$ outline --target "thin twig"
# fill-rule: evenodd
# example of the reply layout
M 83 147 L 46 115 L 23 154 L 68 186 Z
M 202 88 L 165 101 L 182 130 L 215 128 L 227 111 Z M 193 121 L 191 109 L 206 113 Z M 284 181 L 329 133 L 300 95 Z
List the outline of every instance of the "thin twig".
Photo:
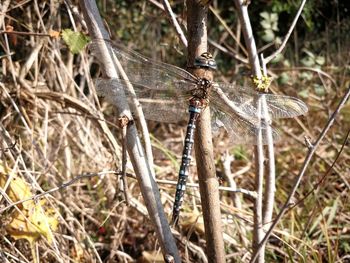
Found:
M 129 205 L 129 199 L 128 186 L 126 178 L 126 173 L 127 153 L 127 136 L 126 138 L 128 124 L 129 120 L 121 119 L 118 121 L 121 123 L 119 123 L 122 128 L 122 163 L 121 168 L 122 166 L 121 179 L 122 179 L 124 196 L 125 200 L 127 205 Z
M 169 17 L 171 22 L 175 29 L 178 36 L 182 42 L 185 47 L 189 46 L 188 45 L 188 43 L 183 31 L 182 30 L 170 5 L 168 1 L 169 0 L 163 0 L 163 5 L 165 10 Z
M 257 197 L 254 204 L 254 218 L 253 241 L 253 251 L 256 250 L 264 235 L 262 227 L 262 188 L 264 169 L 264 157 L 262 141 L 262 131 L 263 130 L 259 129 L 259 133 L 257 137 L 257 144 L 254 148 L 254 153 L 256 166 L 255 185 L 255 189 L 257 193 Z M 259 80 L 263 77 L 260 69 L 260 64 L 254 37 L 253 34 L 249 16 L 248 11 L 248 7 L 246 1 L 240 0 L 235 0 L 234 2 L 236 7 L 241 24 L 244 38 L 248 53 L 250 65 L 252 69 L 252 74 Z M 258 96 L 257 101 L 258 110 L 257 114 L 261 114 L 259 109 L 261 106 L 261 101 Z M 264 254 L 263 252 L 256 262 L 263 263 L 264 261 Z
M 261 249 L 266 243 L 268 239 L 272 234 L 273 230 L 280 221 L 283 216 L 288 209 L 298 187 L 303 177 L 312 158 L 317 148 L 334 122 L 335 118 L 338 114 L 340 110 L 345 104 L 350 96 L 350 85 L 347 91 L 338 105 L 336 109 L 328 121 L 315 143 L 310 147 L 307 155 L 305 159 L 302 167 L 294 183 L 292 190 L 289 195 L 286 201 L 281 210 L 267 232 L 264 238 L 259 245 L 258 249 L 254 253 L 250 262 L 254 262 L 260 253 Z
M 285 47 L 288 41 L 290 36 L 294 29 L 303 9 L 306 2 L 306 0 L 302 0 L 302 2 L 296 15 L 292 23 L 292 24 L 283 40 L 279 48 L 272 54 L 266 58 L 264 59 L 264 63 L 267 64 L 278 55 L 280 54 Z
M 251 191 L 243 188 L 237 188 L 233 186 L 228 187 L 224 186 L 219 186 L 219 190 L 221 191 L 233 193 L 240 193 L 245 195 L 251 198 L 255 199 L 256 197 L 256 193 L 255 191 Z M 177 182 L 169 180 L 166 180 L 158 179 L 155 181 L 159 184 L 176 185 L 177 183 Z M 186 187 L 199 188 L 199 184 L 195 183 L 188 183 L 187 182 Z
M 234 158 L 227 150 L 226 153 L 222 158 L 223 168 L 224 174 L 227 179 L 229 186 L 233 188 L 237 188 L 237 185 L 234 176 L 232 175 L 231 168 L 231 164 L 234 160 Z M 240 238 L 244 246 L 244 247 L 248 247 L 248 244 L 247 233 L 245 225 L 240 221 L 238 221 L 238 225 Z M 238 211 L 242 210 L 242 203 L 240 197 L 236 194 L 234 193 L 230 195 L 233 200 L 234 205 L 238 210 Z
M 233 52 L 229 50 L 225 47 L 221 45 L 213 40 L 209 38 L 208 40 L 209 44 L 210 44 L 219 50 L 230 56 L 231 56 L 237 60 L 245 64 L 249 63 L 247 59 L 240 56 L 240 55 Z
M 13 31 L 3 30 L 5 31 L 0 31 L 0 35 L 3 34 L 11 34 L 27 36 L 31 36 L 46 37 L 57 38 L 54 36 L 49 34 L 43 33 L 26 32 L 17 31 Z
M 265 181 L 265 194 L 263 202 L 264 211 L 263 212 L 263 219 L 262 221 L 264 229 L 267 229 L 269 225 L 268 222 L 271 222 L 273 212 L 275 195 L 275 181 L 276 176 L 275 165 L 275 159 L 274 146 L 271 125 L 271 119 L 268 110 L 268 108 L 265 96 L 262 96 L 262 115 L 264 120 L 268 124 L 266 128 L 267 146 L 268 166 L 266 167 L 268 171 L 266 172 Z M 264 76 L 267 76 L 267 72 L 266 65 L 264 59 L 263 54 L 261 54 L 261 59 L 263 72 Z
M 239 46 L 239 47 L 245 55 L 247 55 L 247 51 L 244 47 L 240 42 L 236 36 L 232 31 L 228 25 L 226 23 L 221 17 L 219 13 L 211 6 L 209 8 L 212 13 L 214 14 L 221 24 L 229 34 L 235 41 L 236 45 Z
M 257 146 L 256 144 L 254 154 L 256 167 L 255 182 L 255 190 L 257 194 L 257 198 L 255 199 L 254 206 L 254 227 L 253 231 L 254 235 L 253 242 L 253 251 L 254 251 L 262 239 L 264 234 L 263 229 L 263 206 L 262 208 L 263 200 L 263 191 L 264 169 L 264 150 L 262 140 L 262 129 L 260 126 L 258 130 L 257 141 Z M 262 117 L 262 100 L 263 98 L 259 96 L 256 101 L 257 105 L 257 111 L 258 119 L 261 123 Z M 262 263 L 264 262 L 264 255 L 262 255 L 257 262 Z
M 334 168 L 335 165 L 342 153 L 349 140 L 350 133 L 350 129 L 349 129 L 340 149 L 337 154 L 333 161 L 330 165 L 329 167 L 322 177 L 316 182 L 311 190 L 303 196 L 303 198 L 299 200 L 294 205 L 289 207 L 290 210 L 299 205 L 318 188 L 319 188 L 322 183 L 323 183 L 325 179 L 330 173 Z

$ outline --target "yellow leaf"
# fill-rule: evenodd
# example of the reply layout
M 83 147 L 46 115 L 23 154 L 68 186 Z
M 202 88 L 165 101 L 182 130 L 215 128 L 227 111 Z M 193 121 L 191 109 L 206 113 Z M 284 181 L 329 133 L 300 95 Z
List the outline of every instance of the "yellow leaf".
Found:
M 8 184 L 8 188 L 7 186 L 6 192 L 11 200 L 13 202 L 14 202 L 29 198 L 32 196 L 31 190 L 29 186 L 23 179 L 19 177 L 15 174 L 10 169 L 6 169 L 3 165 L 1 161 L 0 163 L 0 187 L 3 188 L 7 185 Z M 29 201 L 23 203 L 23 205 L 25 208 Z M 7 180 L 11 180 L 9 184 L 8 183 Z
M 24 239 L 28 240 L 31 245 L 33 245 L 34 241 L 38 239 L 40 235 L 36 232 L 32 232 L 31 229 L 30 224 L 26 218 L 26 217 L 23 213 L 16 212 L 16 216 L 13 219 L 10 224 L 6 226 L 6 229 L 9 234 L 15 239 Z
M 13 219 L 8 226 L 6 226 L 7 231 L 13 238 L 18 239 L 27 239 L 31 244 L 35 241 L 41 236 L 44 236 L 48 241 L 51 245 L 53 238 L 51 231 L 57 230 L 58 224 L 57 217 L 53 209 L 47 209 L 45 212 L 42 205 L 46 202 L 43 200 L 38 203 L 31 201 L 29 209 L 23 209 L 21 213 L 17 211 Z
M 27 239 L 32 246 L 40 236 L 44 236 L 51 244 L 53 239 L 52 232 L 53 231 L 57 230 L 58 224 L 58 220 L 54 210 L 50 208 L 45 210 L 44 206 L 45 204 L 45 200 L 41 200 L 40 202 L 34 202 L 33 200 L 29 200 L 17 206 L 19 210 L 17 210 L 11 215 L 12 221 L 5 227 L 8 233 L 15 239 Z M 7 185 L 6 192 L 13 203 L 14 202 L 32 197 L 31 189 L 27 183 L 23 179 L 19 177 L 10 170 L 4 167 L 0 160 L 0 187 L 3 188 Z M 8 180 L 12 180 L 9 183 Z
M 45 212 L 41 204 L 36 204 L 33 208 L 33 212 L 30 216 L 29 218 L 30 220 L 36 228 L 37 232 L 46 237 L 46 238 L 51 245 L 53 239 L 52 232 L 57 230 L 58 222 L 57 217 L 53 209 L 47 209 Z M 34 232 L 34 227 L 33 230 Z

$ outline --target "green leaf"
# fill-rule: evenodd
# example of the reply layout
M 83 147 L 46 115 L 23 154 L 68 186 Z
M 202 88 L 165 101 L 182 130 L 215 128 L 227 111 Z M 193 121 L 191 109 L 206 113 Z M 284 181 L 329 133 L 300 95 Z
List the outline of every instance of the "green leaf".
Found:
M 262 12 L 261 11 L 260 16 L 266 20 L 270 19 L 269 18 L 269 13 L 267 12 Z
M 311 67 L 315 65 L 315 62 L 313 58 L 309 57 L 305 57 L 299 61 L 303 64 L 303 65 L 307 67 Z
M 302 79 L 307 80 L 311 80 L 313 78 L 313 74 L 308 72 L 301 72 L 303 73 L 299 74 L 299 77 Z
M 303 98 L 308 98 L 309 94 L 309 91 L 306 89 L 303 90 L 298 93 L 298 97 L 299 96 Z
M 288 68 L 291 67 L 291 63 L 288 59 L 284 59 L 282 63 L 283 63 L 283 66 Z
M 266 29 L 265 31 L 264 29 L 264 35 L 263 33 L 262 39 L 266 42 L 270 42 L 274 40 L 275 36 L 274 32 L 270 29 Z
M 86 36 L 80 32 L 75 32 L 70 29 L 66 29 L 62 31 L 62 37 L 65 42 L 69 48 L 70 52 L 74 54 L 78 54 L 81 50 L 82 51 L 86 44 L 90 42 L 90 38 L 87 36 Z
M 265 29 L 271 29 L 271 25 L 270 21 L 266 20 L 263 20 L 260 22 L 261 26 Z
M 273 31 L 277 32 L 278 30 L 278 23 L 277 22 L 273 22 L 272 24 L 271 22 L 271 27 Z
M 240 146 L 237 146 L 235 147 L 230 151 L 234 156 L 236 160 L 249 160 L 247 156 L 248 156 L 248 155 L 244 147 Z
M 277 45 L 281 45 L 282 43 L 282 39 L 280 37 L 276 37 L 275 40 L 275 44 Z
M 277 63 L 281 61 L 284 57 L 283 54 L 279 53 L 271 62 L 272 63 Z
M 322 56 L 316 56 L 315 61 L 317 64 L 322 66 L 322 64 L 323 66 L 325 62 L 325 58 Z
M 304 49 L 301 50 L 309 56 L 309 57 L 314 59 L 315 57 L 315 55 L 310 51 L 304 48 Z
M 315 83 L 314 88 L 315 94 L 319 96 L 324 96 L 326 92 L 323 86 L 316 84 Z
M 278 80 L 279 84 L 287 84 L 289 82 L 290 78 L 290 76 L 285 72 L 283 72 L 283 73 L 279 75 Z
M 275 22 L 277 25 L 278 19 L 278 14 L 274 13 L 272 13 L 271 12 L 270 17 L 271 22 Z

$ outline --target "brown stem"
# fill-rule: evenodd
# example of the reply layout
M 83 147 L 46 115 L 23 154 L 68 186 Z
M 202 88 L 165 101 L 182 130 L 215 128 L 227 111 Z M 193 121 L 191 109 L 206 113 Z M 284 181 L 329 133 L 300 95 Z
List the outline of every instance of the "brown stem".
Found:
M 197 130 L 195 138 L 195 150 L 201 197 L 207 245 L 207 255 L 211 262 L 225 262 L 225 258 L 224 245 L 222 233 L 218 183 L 215 172 L 215 166 L 214 161 L 212 139 L 211 132 L 210 111 L 208 107 L 203 110 L 197 123 Z M 203 6 L 198 3 L 200 1 L 191 0 L 187 0 L 188 14 L 187 12 L 188 35 L 188 66 L 193 65 L 195 57 L 207 51 L 207 14 L 208 10 L 207 6 Z M 205 77 L 209 80 L 212 80 L 212 73 L 202 69 L 192 71 L 197 77 Z

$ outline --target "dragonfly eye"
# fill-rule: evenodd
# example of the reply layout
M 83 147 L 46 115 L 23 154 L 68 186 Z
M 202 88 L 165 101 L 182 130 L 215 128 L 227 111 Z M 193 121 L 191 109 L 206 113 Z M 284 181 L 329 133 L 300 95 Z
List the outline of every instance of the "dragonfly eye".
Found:
M 200 56 L 195 58 L 194 65 L 194 66 L 204 68 L 208 68 L 214 70 L 218 69 L 217 68 L 217 66 L 216 62 L 210 52 L 205 52 L 200 55 Z

